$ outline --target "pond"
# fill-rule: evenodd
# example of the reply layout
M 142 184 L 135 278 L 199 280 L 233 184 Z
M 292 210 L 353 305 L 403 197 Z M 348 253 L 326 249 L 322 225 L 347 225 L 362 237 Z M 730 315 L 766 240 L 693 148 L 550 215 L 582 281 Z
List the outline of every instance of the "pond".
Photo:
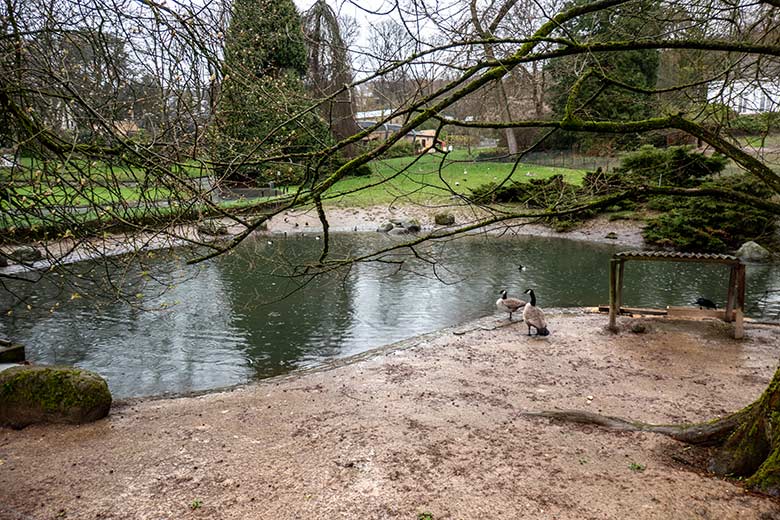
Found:
M 4 318 L 0 319 L 0 335 L 27 346 L 27 358 L 36 363 L 73 365 L 103 374 L 116 398 L 168 394 L 221 388 L 323 363 L 494 313 L 499 320 L 508 318 L 495 310 L 495 302 L 503 288 L 518 298 L 526 288 L 535 288 L 540 307 L 594 306 L 608 303 L 608 268 L 610 255 L 626 248 L 553 238 L 475 236 L 419 248 L 419 253 L 436 259 L 432 264 L 409 255 L 393 258 L 404 263 L 367 263 L 318 279 L 300 288 L 300 280 L 284 277 L 291 265 L 317 256 L 322 242 L 315 236 L 288 237 L 259 237 L 244 244 L 232 254 L 193 266 L 184 263 L 176 251 L 158 252 L 152 261 L 125 271 L 120 265 L 113 267 L 112 281 L 134 296 L 136 301 L 97 301 L 87 297 L 90 285 L 107 266 L 95 263 L 81 263 L 79 279 L 87 285 L 80 293 L 53 283 L 16 283 L 8 286 L 25 305 L 16 305 L 11 316 L 4 311 L 14 303 L 6 290 L 0 298 Z M 728 275 L 725 267 L 694 264 L 631 262 L 626 264 L 624 306 L 690 305 L 699 295 L 724 305 Z M 780 267 L 748 265 L 748 316 L 776 320 L 780 315 L 780 294 L 774 292 L 780 280 Z M 333 248 L 338 253 L 358 253 L 389 245 L 393 239 L 379 234 L 335 234 Z

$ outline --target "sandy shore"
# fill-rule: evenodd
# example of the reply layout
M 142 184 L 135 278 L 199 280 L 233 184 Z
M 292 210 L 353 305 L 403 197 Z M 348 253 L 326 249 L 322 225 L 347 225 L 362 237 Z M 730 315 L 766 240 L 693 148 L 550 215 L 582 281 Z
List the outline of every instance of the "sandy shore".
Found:
M 230 391 L 167 400 L 141 400 L 115 406 L 109 418 L 86 426 L 34 426 L 20 431 L 0 430 L 0 519 L 336 519 L 418 519 L 423 512 L 435 519 L 761 519 L 780 518 L 779 501 L 745 492 L 737 482 L 721 480 L 699 471 L 708 454 L 655 434 L 622 433 L 528 417 L 522 412 L 556 409 L 581 409 L 657 423 L 700 421 L 723 415 L 753 401 L 766 386 L 777 364 L 778 329 L 749 323 L 746 340 L 732 340 L 730 327 L 724 323 L 647 320 L 647 333 L 605 333 L 605 315 L 558 311 L 551 314 L 548 338 L 528 337 L 523 323 L 507 324 L 506 316 L 493 316 L 362 355 L 326 368 L 269 380 Z M 621 318 L 624 327 L 634 320 Z
M 487 214 L 467 207 L 435 208 L 416 206 L 388 207 L 382 206 L 363 208 L 347 208 L 331 207 L 326 211 L 330 231 L 339 232 L 360 231 L 375 232 L 379 226 L 391 219 L 415 219 L 421 224 L 423 232 L 455 228 L 484 219 Z M 609 221 L 606 217 L 598 217 L 585 222 L 577 229 L 563 233 L 558 233 L 543 225 L 510 221 L 489 227 L 490 232 L 513 235 L 553 236 L 578 240 L 607 243 L 616 243 L 634 248 L 641 248 L 644 244 L 641 234 L 642 222 L 630 220 Z M 280 234 L 289 233 L 317 233 L 323 231 L 317 215 L 313 208 L 306 210 L 288 211 L 273 218 L 268 224 L 268 232 Z M 435 226 L 434 217 L 437 212 L 451 212 L 457 221 L 452 227 Z
M 241 233 L 245 227 L 224 217 L 223 221 L 229 234 L 217 237 L 200 233 L 196 224 L 181 224 L 159 231 L 113 234 L 79 240 L 65 239 L 42 241 L 26 244 L 39 250 L 42 259 L 25 265 L 13 263 L 6 267 L 0 267 L 0 274 L 10 275 L 31 269 L 46 270 L 55 265 L 72 263 L 100 257 L 122 255 L 210 242 Z M 326 209 L 330 232 L 376 232 L 379 226 L 393 219 L 416 219 L 422 227 L 421 233 L 453 229 L 485 219 L 486 213 L 467 206 L 440 208 L 418 206 L 350 208 L 334 206 Z M 597 217 L 582 224 L 578 229 L 564 233 L 558 233 L 543 225 L 531 223 L 524 223 L 516 220 L 493 225 L 480 231 L 504 235 L 520 235 L 551 236 L 595 242 L 620 244 L 632 248 L 641 248 L 644 243 L 641 234 L 642 222 L 629 220 L 610 221 L 604 217 Z M 321 233 L 323 228 L 315 209 L 311 208 L 286 211 L 272 218 L 267 225 L 267 229 L 257 232 L 275 234 L 298 234 Z M 456 223 L 449 227 L 434 225 L 434 215 L 442 211 L 451 212 L 456 218 Z M 7 257 L 17 245 L 5 244 L 0 249 Z

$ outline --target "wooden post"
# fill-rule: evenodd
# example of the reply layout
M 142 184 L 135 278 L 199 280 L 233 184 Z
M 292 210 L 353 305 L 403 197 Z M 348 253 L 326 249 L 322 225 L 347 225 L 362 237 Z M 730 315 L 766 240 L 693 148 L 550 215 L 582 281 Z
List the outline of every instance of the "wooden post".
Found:
M 625 260 L 621 259 L 618 266 L 617 285 L 617 310 L 620 314 L 623 302 L 622 299 L 622 294 L 624 274 L 624 270 Z
M 724 318 L 725 322 L 731 322 L 733 319 L 733 313 L 737 289 L 737 273 L 738 265 L 732 265 L 730 272 Z
M 745 299 L 746 283 L 746 267 L 744 263 L 739 263 L 737 270 L 737 282 L 736 286 L 737 292 L 737 308 L 744 312 Z
M 617 332 L 616 321 L 618 311 L 617 302 L 617 264 L 621 261 L 614 258 L 610 262 L 609 285 L 609 330 L 613 332 Z
M 741 262 L 736 268 L 736 311 L 734 335 L 735 339 L 742 339 L 744 336 L 743 313 L 744 314 L 746 273 L 745 265 Z
M 742 339 L 744 336 L 743 313 L 740 307 L 735 312 L 734 339 Z

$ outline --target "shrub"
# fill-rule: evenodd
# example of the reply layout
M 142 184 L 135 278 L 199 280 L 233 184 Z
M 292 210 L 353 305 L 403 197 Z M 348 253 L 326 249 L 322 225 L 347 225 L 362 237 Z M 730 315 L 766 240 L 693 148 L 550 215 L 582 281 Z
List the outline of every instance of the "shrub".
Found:
M 770 112 L 769 113 L 749 114 L 737 116 L 729 122 L 729 126 L 733 134 L 738 135 L 756 135 L 768 133 L 780 129 L 780 113 Z
M 643 236 L 648 243 L 688 251 L 724 252 L 737 249 L 741 244 L 749 240 L 766 243 L 772 240 L 776 229 L 775 216 L 771 213 L 740 202 L 722 201 L 707 197 L 686 198 L 678 197 L 663 197 L 655 200 L 664 202 L 663 207 L 668 208 L 666 214 L 649 220 L 643 231 Z M 742 175 L 734 175 L 708 182 L 705 186 L 740 192 L 763 198 L 771 198 L 771 192 L 761 181 Z
M 621 161 L 621 165 L 615 169 L 616 173 L 622 176 L 625 182 L 641 184 L 660 184 L 670 186 L 693 187 L 699 185 L 704 178 L 720 172 L 724 169 L 727 163 L 727 159 L 719 155 L 709 156 L 693 151 L 688 147 L 683 146 L 660 149 L 650 146 L 644 146 L 637 151 L 628 155 Z
M 513 181 L 508 184 L 500 186 L 494 183 L 485 184 L 471 190 L 472 196 L 476 202 L 487 202 L 520 203 L 529 208 L 536 209 L 564 209 L 576 202 L 579 191 L 577 187 L 565 182 L 562 175 L 555 175 L 546 179 L 533 179 L 526 183 Z M 566 231 L 574 227 L 581 221 L 592 216 L 594 212 L 584 211 L 574 215 L 570 215 L 563 219 L 552 217 L 545 219 L 547 223 L 557 231 Z
M 509 150 L 506 148 L 487 148 L 482 150 L 475 156 L 475 161 L 496 162 L 513 161 L 512 157 L 509 154 Z
M 413 143 L 409 141 L 405 140 L 401 140 L 392 145 L 387 151 L 382 154 L 382 158 L 389 159 L 394 158 L 411 156 L 416 155 L 417 152 Z
M 368 176 L 372 174 L 372 168 L 367 164 L 363 164 L 350 172 L 350 175 L 357 177 L 364 176 Z

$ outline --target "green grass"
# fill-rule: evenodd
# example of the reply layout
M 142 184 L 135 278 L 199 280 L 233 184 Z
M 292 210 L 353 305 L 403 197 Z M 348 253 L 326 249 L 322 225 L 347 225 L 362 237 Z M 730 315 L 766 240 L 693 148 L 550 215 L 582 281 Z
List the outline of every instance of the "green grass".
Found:
M 511 173 L 511 179 L 523 182 L 561 174 L 569 183 L 580 184 L 586 171 L 521 164 L 512 172 L 512 163 L 475 162 L 468 157 L 465 151 L 451 153 L 443 163 L 441 154 L 373 161 L 371 165 L 373 174 L 363 177 L 349 177 L 340 181 L 328 192 L 325 200 L 332 204 L 361 207 L 394 203 L 425 203 L 446 201 L 453 193 L 468 194 L 471 189 L 486 183 L 503 181 Z M 46 184 L 47 179 L 40 173 L 27 184 L 15 183 L 12 196 L 15 208 L 27 208 L 51 206 L 91 206 L 96 210 L 70 216 L 61 222 L 49 218 L 39 219 L 31 214 L 11 217 L 7 212 L 8 202 L 0 202 L 0 211 L 6 214 L 0 220 L 0 228 L 17 232 L 28 230 L 34 234 L 48 231 L 61 234 L 68 225 L 83 225 L 96 227 L 113 220 L 111 213 L 115 212 L 123 219 L 130 221 L 156 220 L 180 216 L 182 210 L 174 206 L 170 208 L 123 208 L 123 203 L 134 203 L 139 201 L 174 200 L 178 196 L 167 188 L 153 187 L 144 189 L 137 185 L 121 185 L 109 189 L 103 186 L 107 179 L 99 176 L 99 165 L 90 170 L 90 177 L 76 177 L 76 186 L 59 183 Z M 232 211 L 249 210 L 270 198 L 224 202 L 219 206 Z M 180 206 L 187 206 L 186 212 L 199 212 L 200 205 L 191 206 L 185 195 L 181 194 Z M 26 166 L 34 167 L 32 161 Z
M 83 206 L 120 204 L 123 202 L 134 203 L 141 200 L 150 201 L 164 200 L 171 198 L 171 190 L 164 188 L 156 188 L 144 189 L 140 187 L 121 187 L 117 188 L 93 187 L 87 187 L 77 190 L 70 187 L 56 186 L 52 187 L 36 185 L 14 187 L 13 206 L 31 208 L 37 206 Z M 0 208 L 3 208 L 6 203 L 1 201 Z
M 371 163 L 373 172 L 371 176 L 345 178 L 335 184 L 327 194 L 328 200 L 347 206 L 359 206 L 382 205 L 394 202 L 405 203 L 426 203 L 444 200 L 454 194 L 469 194 L 471 189 L 490 182 L 501 182 L 511 174 L 511 181 L 526 182 L 531 179 L 541 179 L 560 174 L 570 184 L 581 185 L 586 170 L 578 170 L 522 164 L 513 171 L 513 163 L 485 162 L 475 162 L 467 157 L 466 151 L 451 153 L 443 162 L 441 154 L 427 154 L 421 157 L 408 157 L 375 161 Z M 371 186 L 383 180 L 387 181 L 379 186 Z
M 98 161 L 88 161 L 80 159 L 73 159 L 66 161 L 43 160 L 26 157 L 21 157 L 16 159 L 19 167 L 13 171 L 13 178 L 9 168 L 0 168 L 0 180 L 19 182 L 28 182 L 45 181 L 49 178 L 62 176 L 75 179 L 102 180 L 109 179 L 113 182 L 143 182 L 146 177 L 146 169 L 122 164 L 114 164 Z M 197 161 L 189 160 L 179 164 L 172 165 L 171 172 L 177 175 L 185 175 L 191 178 L 201 177 L 209 174 L 210 170 Z

